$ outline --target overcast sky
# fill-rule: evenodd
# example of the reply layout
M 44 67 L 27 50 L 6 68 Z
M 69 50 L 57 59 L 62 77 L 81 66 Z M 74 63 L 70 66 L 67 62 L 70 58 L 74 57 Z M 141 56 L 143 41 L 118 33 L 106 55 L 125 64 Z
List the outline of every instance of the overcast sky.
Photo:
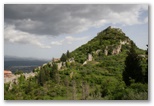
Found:
M 97 33 L 103 30 L 108 26 L 112 26 L 121 28 L 126 35 L 134 41 L 138 47 L 142 49 L 146 49 L 146 44 L 148 44 L 148 5 L 131 5 L 133 4 L 128 5 L 118 4 L 114 5 L 108 4 L 109 5 L 103 4 L 96 5 L 70 4 L 57 4 L 59 5 L 51 4 L 42 4 L 44 5 L 36 4 L 5 4 L 4 7 L 4 55 L 6 56 L 29 57 L 41 59 L 51 59 L 54 57 L 60 57 L 63 52 L 64 54 L 67 50 L 71 51 L 75 49 L 81 45 L 85 43 L 97 35 Z

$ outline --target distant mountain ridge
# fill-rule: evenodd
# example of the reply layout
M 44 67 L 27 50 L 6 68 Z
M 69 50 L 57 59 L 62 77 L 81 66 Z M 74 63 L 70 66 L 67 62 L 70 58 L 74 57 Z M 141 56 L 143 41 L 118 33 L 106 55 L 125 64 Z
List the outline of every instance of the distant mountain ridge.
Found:
M 28 57 L 28 58 L 23 57 L 11 56 L 6 56 L 8 55 L 4 56 L 4 61 L 51 61 L 49 60 L 42 59 L 32 58 Z
M 21 70 L 26 73 L 26 72 L 30 72 L 35 68 L 49 61 L 50 60 L 43 60 L 45 59 L 40 60 L 42 59 L 28 58 L 15 57 L 11 56 L 4 56 L 4 68 L 5 70 L 9 70 L 13 72 L 13 73 L 17 71 L 17 70 Z

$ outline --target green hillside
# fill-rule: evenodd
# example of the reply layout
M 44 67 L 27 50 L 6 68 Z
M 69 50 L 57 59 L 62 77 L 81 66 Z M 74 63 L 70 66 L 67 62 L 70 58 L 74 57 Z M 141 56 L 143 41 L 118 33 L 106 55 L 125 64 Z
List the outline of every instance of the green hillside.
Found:
M 111 53 L 113 49 L 117 47 L 119 44 L 120 46 L 120 42 L 124 41 L 125 43 L 125 41 L 129 43 L 129 44 L 126 44 L 122 45 L 121 52 L 123 53 L 129 50 L 130 44 L 130 43 L 133 43 L 134 45 L 133 41 L 130 40 L 125 34 L 126 33 L 123 33 L 121 29 L 117 28 L 111 28 L 109 25 L 109 27 L 102 31 L 103 32 L 98 33 L 96 37 L 91 40 L 87 43 L 78 48 L 74 51 L 72 52 L 72 56 L 74 56 L 75 60 L 80 63 L 82 63 L 87 59 L 87 55 L 88 53 L 92 53 L 95 57 L 95 53 L 97 50 L 101 50 L 101 53 L 100 51 L 99 56 L 101 55 L 103 56 L 105 48 L 108 47 L 108 53 L 109 55 L 113 54 Z M 135 46 L 135 50 L 136 49 L 138 53 L 143 54 L 145 53 L 143 52 L 145 51 L 141 50 Z
M 70 53 L 68 51 L 62 55 L 61 60 L 52 63 L 50 62 L 43 66 L 39 69 L 34 69 L 34 71 L 38 73 L 35 77 L 32 77 L 26 80 L 23 76 L 19 77 L 19 84 L 13 84 L 12 89 L 9 89 L 9 83 L 4 85 L 4 99 L 7 100 L 15 100 L 13 99 L 20 100 L 38 100 L 36 99 L 43 100 L 148 100 L 148 81 L 147 83 L 148 76 L 148 71 L 147 55 L 146 51 L 139 49 L 132 40 L 129 39 L 121 29 L 109 27 L 102 31 L 98 33 L 96 37 L 92 39 L 88 42 Z M 62 66 L 58 68 L 60 63 Z M 137 79 L 140 78 L 140 80 Z

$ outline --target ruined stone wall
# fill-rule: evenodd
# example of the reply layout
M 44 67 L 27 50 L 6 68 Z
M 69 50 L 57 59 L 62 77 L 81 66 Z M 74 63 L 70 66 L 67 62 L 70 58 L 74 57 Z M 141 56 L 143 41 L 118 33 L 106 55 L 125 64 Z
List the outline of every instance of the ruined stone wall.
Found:
M 13 73 L 11 77 L 5 77 L 4 79 L 4 83 L 10 83 L 9 90 L 13 89 L 12 88 L 12 85 L 15 84 L 17 85 L 18 83 L 18 78 L 22 75 L 26 78 L 24 79 L 26 80 L 31 77 L 35 77 L 33 76 L 37 75 L 37 72 L 33 73 L 33 72 L 29 73 L 25 73 L 21 74 L 21 75 L 14 75 Z
M 121 51 L 121 47 L 123 46 L 119 45 L 113 49 L 112 54 L 112 55 L 116 55 L 120 53 Z
M 89 53 L 88 56 L 88 61 L 92 61 L 93 57 L 92 54 Z

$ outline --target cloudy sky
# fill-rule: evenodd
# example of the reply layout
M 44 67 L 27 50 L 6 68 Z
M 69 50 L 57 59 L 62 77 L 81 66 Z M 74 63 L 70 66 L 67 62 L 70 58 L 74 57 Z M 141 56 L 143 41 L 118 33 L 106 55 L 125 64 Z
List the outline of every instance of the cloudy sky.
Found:
M 81 45 L 85 43 L 97 35 L 97 33 L 103 30 L 108 26 L 112 26 L 121 28 L 126 34 L 128 36 L 135 42 L 138 47 L 142 49 L 146 49 L 146 44 L 148 44 L 148 5 L 131 5 L 133 4 L 128 5 L 118 4 L 114 5 L 108 4 L 109 5 L 103 4 L 96 5 L 76 4 L 44 4 L 43 5 L 37 4 L 5 4 L 4 7 L 4 55 L 6 56 L 25 57 L 29 57 L 41 59 L 50 59 L 53 57 L 60 57 L 62 53 L 66 52 L 67 50 L 71 51 L 75 49 Z

